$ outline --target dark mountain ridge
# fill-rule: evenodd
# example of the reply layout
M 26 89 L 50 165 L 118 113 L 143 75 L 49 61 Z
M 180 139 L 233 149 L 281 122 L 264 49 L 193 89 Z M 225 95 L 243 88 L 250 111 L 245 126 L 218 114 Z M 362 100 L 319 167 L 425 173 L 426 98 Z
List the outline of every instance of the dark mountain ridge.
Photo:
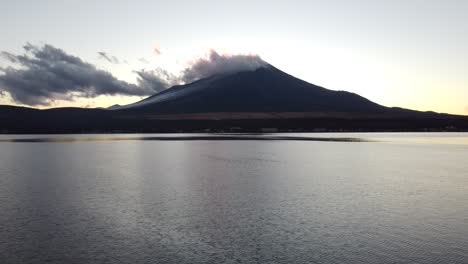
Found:
M 468 130 L 468 117 L 417 111 L 400 108 L 391 108 L 380 105 L 356 94 L 343 91 L 334 91 L 308 83 L 268 65 L 253 71 L 245 71 L 232 74 L 222 74 L 199 80 L 188 84 L 175 86 L 136 103 L 124 106 L 114 106 L 108 109 L 59 108 L 40 110 L 30 108 L 7 106 L 0 106 L 0 133 L 57 133 L 128 132 L 174 132 L 219 131 L 258 132 L 265 128 L 274 128 L 280 131 L 421 131 Z
M 351 92 L 329 90 L 306 82 L 283 72 L 270 65 L 252 71 L 240 72 L 235 74 L 215 76 L 184 85 L 176 86 L 157 94 L 137 103 L 121 109 L 129 111 L 142 112 L 173 113 L 234 112 L 334 112 L 375 113 L 388 111 L 388 109 Z

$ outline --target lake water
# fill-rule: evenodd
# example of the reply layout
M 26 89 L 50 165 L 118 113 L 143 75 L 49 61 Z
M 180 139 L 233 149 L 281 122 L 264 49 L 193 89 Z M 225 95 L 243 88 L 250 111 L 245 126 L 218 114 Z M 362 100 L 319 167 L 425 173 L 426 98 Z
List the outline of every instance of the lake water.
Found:
M 468 133 L 419 133 L 396 134 L 306 134 L 226 135 L 0 135 L 0 263 L 322 263 L 468 263 Z

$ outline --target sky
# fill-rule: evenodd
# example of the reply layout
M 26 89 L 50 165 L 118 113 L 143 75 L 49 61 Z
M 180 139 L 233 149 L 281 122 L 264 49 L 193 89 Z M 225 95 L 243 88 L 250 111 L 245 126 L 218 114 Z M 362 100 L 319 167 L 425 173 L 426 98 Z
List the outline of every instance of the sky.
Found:
M 169 1 L 76 0 L 9 1 L 1 0 L 0 15 L 0 50 L 3 56 L 0 60 L 0 104 L 31 105 L 37 107 L 75 106 L 88 107 L 104 107 L 135 102 L 174 83 L 174 78 L 199 59 L 210 55 L 211 48 L 221 55 L 229 54 L 258 55 L 265 61 L 286 72 L 311 83 L 335 90 L 344 90 L 356 93 L 382 105 L 403 107 L 418 110 L 468 115 L 468 1 L 462 0 L 332 0 L 326 1 L 304 0 L 275 1 L 251 0 L 223 1 L 208 0 L 190 1 L 173 0 Z M 33 78 L 46 82 L 49 69 L 43 69 L 43 56 L 48 56 L 46 63 L 52 63 L 56 72 L 62 66 L 50 61 L 60 55 L 78 64 L 63 73 L 87 72 L 78 80 L 66 80 L 64 76 L 56 85 L 69 85 L 70 88 L 51 90 L 45 93 L 25 84 L 21 78 L 31 78 L 32 72 L 23 69 L 41 67 Z M 53 100 L 44 105 L 45 97 L 52 94 Z M 154 81 L 161 82 L 161 87 L 151 87 Z M 18 83 L 23 84 L 23 90 L 17 92 Z M 111 89 L 101 87 L 111 81 Z M 25 97 L 26 91 L 37 97 Z M 77 89 L 76 81 L 83 85 Z

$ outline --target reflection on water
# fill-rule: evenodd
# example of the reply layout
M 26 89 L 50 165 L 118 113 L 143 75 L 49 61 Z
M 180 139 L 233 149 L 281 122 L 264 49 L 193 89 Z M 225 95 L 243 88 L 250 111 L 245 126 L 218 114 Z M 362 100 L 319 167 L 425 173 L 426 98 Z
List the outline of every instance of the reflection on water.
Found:
M 193 133 L 191 134 L 103 134 L 47 135 L 0 135 L 0 143 L 5 142 L 32 143 L 54 142 L 58 143 L 63 142 L 82 142 L 105 141 L 233 141 L 237 140 L 246 141 L 308 141 L 345 142 L 385 142 L 393 144 L 397 143 L 418 144 L 468 144 L 468 133 L 280 133 L 282 134 L 274 133 L 239 133 L 233 134 L 229 133 L 213 134 L 199 134 Z
M 175 134 L 167 134 L 169 135 L 147 136 L 136 136 L 126 135 L 128 136 L 117 135 L 101 136 L 103 135 L 91 136 L 78 136 L 26 137 L 12 137 L 0 138 L 0 142 L 19 142 L 30 143 L 53 142 L 73 142 L 96 141 L 175 141 L 198 141 L 202 140 L 219 141 L 219 140 L 226 141 L 242 140 L 243 141 L 281 140 L 294 141 L 323 141 L 346 142 L 360 142 L 371 141 L 368 139 L 341 137 L 324 137 L 302 136 L 295 136 L 287 135 L 283 136 L 279 135 L 259 134 L 258 135 L 252 134 L 183 134 L 179 135 Z
M 5 263 L 468 263 L 468 153 L 467 134 L 438 134 L 280 134 L 258 135 L 71 135 L 0 135 L 0 259 Z

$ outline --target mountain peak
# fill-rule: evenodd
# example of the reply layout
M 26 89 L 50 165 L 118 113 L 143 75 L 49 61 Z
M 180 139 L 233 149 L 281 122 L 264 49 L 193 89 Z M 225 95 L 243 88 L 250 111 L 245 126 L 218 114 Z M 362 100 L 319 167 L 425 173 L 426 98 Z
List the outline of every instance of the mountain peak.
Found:
M 170 114 L 189 113 L 238 112 L 356 112 L 369 113 L 380 112 L 386 108 L 357 95 L 347 92 L 330 90 L 306 82 L 290 75 L 278 69 L 270 64 L 266 64 L 253 70 L 239 71 L 232 73 L 219 74 L 183 85 L 177 85 L 134 104 L 118 108 L 141 112 Z

